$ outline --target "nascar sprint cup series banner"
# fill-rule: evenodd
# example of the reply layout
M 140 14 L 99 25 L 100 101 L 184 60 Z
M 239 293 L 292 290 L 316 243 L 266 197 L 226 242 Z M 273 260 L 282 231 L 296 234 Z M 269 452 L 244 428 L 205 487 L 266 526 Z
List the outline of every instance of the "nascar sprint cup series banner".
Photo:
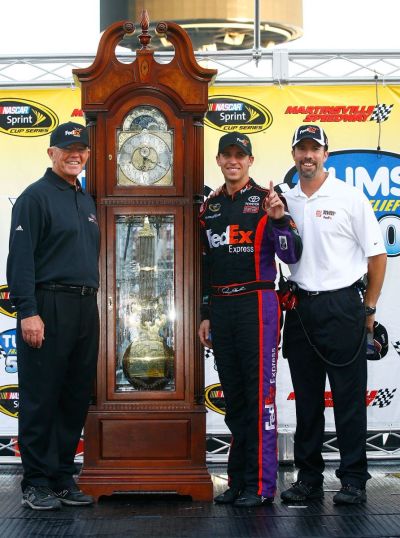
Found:
M 396 128 L 400 119 L 400 90 L 394 87 L 378 87 L 378 102 L 375 85 L 368 86 L 274 87 L 215 87 L 210 89 L 209 104 L 205 120 L 205 195 L 222 183 L 222 176 L 215 159 L 219 137 L 224 133 L 237 130 L 251 136 L 255 161 L 251 171 L 254 179 L 264 186 L 272 179 L 275 185 L 285 183 L 289 188 L 298 181 L 291 157 L 291 140 L 294 129 L 302 123 L 316 123 L 323 126 L 329 138 L 330 156 L 325 166 L 339 178 L 364 191 L 370 201 L 381 227 L 389 258 L 385 283 L 378 306 L 377 319 L 385 325 L 389 334 L 389 352 L 383 360 L 368 363 L 369 375 L 366 403 L 368 410 L 369 430 L 400 429 L 400 392 L 398 387 L 400 376 L 400 303 L 397 299 L 400 268 L 400 145 Z M 0 175 L 0 435 L 17 435 L 18 397 L 17 352 L 15 337 L 15 316 L 9 300 L 5 269 L 8 246 L 8 234 L 12 205 L 20 192 L 30 183 L 39 178 L 50 163 L 46 153 L 50 132 L 60 123 L 71 120 L 84 122 L 80 104 L 80 91 L 75 89 L 57 89 L 35 90 L 0 90 L 0 142 L 2 161 Z M 223 396 L 211 351 L 205 351 L 206 377 L 207 433 L 225 433 Z M 295 425 L 295 397 L 286 360 L 279 355 L 277 390 L 278 424 L 281 429 L 293 429 Z M 334 429 L 330 387 L 326 385 L 327 429 Z

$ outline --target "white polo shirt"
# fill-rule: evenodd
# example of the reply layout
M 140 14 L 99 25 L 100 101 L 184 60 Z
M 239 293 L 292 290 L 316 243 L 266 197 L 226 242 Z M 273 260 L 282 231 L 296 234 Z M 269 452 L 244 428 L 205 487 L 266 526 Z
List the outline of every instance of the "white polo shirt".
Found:
M 368 257 L 386 252 L 381 231 L 373 210 L 367 198 L 361 190 L 347 184 L 329 174 L 321 187 L 309 198 L 301 191 L 300 182 L 292 189 L 284 194 L 290 213 L 296 224 L 303 242 L 303 253 L 298 263 L 289 265 L 291 273 L 290 279 L 297 283 L 300 288 L 310 291 L 321 291 L 337 289 L 349 286 L 367 272 Z

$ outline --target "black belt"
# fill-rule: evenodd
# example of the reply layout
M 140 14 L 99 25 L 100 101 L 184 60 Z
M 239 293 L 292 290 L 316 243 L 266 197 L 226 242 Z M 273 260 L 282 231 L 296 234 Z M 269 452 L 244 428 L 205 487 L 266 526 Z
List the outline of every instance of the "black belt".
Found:
M 212 286 L 212 294 L 220 296 L 228 296 L 237 295 L 254 291 L 266 289 L 275 289 L 275 283 L 271 281 L 253 281 L 251 282 L 239 283 L 230 285 Z
M 69 285 L 53 283 L 41 283 L 36 286 L 36 288 L 41 289 L 64 292 L 75 293 L 85 296 L 86 295 L 97 295 L 97 288 L 89 287 L 87 286 Z
M 303 295 L 304 296 L 314 296 L 332 293 L 348 289 L 355 287 L 355 284 L 352 284 L 352 285 L 341 288 L 329 290 L 317 291 L 310 291 L 299 288 L 296 289 L 296 294 L 297 292 L 299 296 Z

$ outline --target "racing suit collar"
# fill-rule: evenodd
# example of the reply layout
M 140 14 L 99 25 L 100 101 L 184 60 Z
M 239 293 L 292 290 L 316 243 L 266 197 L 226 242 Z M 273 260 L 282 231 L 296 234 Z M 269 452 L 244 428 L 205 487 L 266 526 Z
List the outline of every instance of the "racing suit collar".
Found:
M 255 184 L 254 180 L 250 177 L 248 181 L 240 190 L 237 191 L 231 195 L 227 192 L 226 184 L 223 185 L 222 190 L 224 196 L 234 199 L 253 188 Z

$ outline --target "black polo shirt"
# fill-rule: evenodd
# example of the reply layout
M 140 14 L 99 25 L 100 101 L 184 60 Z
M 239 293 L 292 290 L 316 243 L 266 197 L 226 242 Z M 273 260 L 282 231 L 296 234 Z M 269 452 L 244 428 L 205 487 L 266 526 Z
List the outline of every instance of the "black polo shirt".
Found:
M 37 314 L 35 290 L 37 284 L 52 282 L 73 285 L 82 285 L 98 288 L 99 284 L 98 259 L 99 253 L 99 232 L 94 201 L 90 195 L 71 185 L 48 168 L 44 176 L 26 189 L 18 198 L 13 208 L 12 214 L 7 271 L 7 278 L 11 299 L 21 319 Z

